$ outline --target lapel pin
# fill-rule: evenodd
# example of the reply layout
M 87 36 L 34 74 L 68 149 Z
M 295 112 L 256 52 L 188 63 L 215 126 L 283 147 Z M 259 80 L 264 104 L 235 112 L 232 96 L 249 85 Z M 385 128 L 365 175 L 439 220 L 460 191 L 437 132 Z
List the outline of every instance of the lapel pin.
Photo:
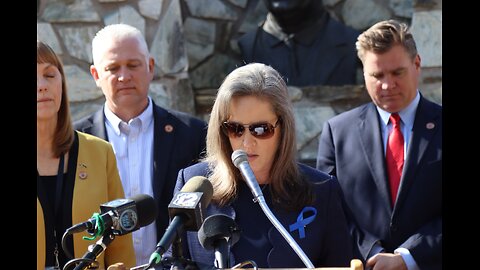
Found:
M 431 122 L 430 122 L 426 124 L 426 128 L 429 129 L 433 129 L 435 126 L 435 124 Z
M 173 131 L 173 126 L 169 124 L 166 124 L 164 128 L 167 133 L 169 133 Z

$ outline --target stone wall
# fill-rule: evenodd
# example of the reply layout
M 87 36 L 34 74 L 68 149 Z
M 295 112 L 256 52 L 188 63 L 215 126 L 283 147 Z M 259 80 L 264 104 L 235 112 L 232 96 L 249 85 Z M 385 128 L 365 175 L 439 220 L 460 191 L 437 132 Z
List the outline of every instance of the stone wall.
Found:
M 156 103 L 164 107 L 188 112 L 206 120 L 214 100 L 216 91 L 225 76 L 237 66 L 242 65 L 236 40 L 244 33 L 254 29 L 265 17 L 267 11 L 262 0 L 39 0 L 37 16 L 37 37 L 51 45 L 64 61 L 73 117 L 76 120 L 97 110 L 105 101 L 100 89 L 97 88 L 89 72 L 89 67 L 92 62 L 91 41 L 95 33 L 105 25 L 121 22 L 133 25 L 143 32 L 156 63 L 154 80 L 151 85 L 150 94 Z M 411 26 L 422 61 L 422 80 L 420 85 L 421 93 L 441 104 L 442 100 L 442 0 L 322 0 L 325 6 L 333 17 L 358 30 L 364 30 L 379 20 L 393 18 L 406 22 Z M 338 87 L 321 86 L 300 88 L 289 86 L 296 113 L 299 157 L 302 161 L 314 165 L 318 142 L 324 120 L 360 104 L 368 102 L 369 98 L 362 84 Z

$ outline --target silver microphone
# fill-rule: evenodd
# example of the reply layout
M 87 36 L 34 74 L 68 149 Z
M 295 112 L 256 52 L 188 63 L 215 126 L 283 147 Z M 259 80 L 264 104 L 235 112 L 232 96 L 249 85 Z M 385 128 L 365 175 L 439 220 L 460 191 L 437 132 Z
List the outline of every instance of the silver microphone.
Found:
M 255 199 L 258 200 L 260 197 L 263 198 L 263 193 L 250 166 L 248 162 L 247 154 L 242 150 L 237 150 L 232 153 L 231 158 L 234 165 L 240 170 L 250 189 Z
M 247 183 L 255 199 L 259 204 L 264 213 L 274 226 L 281 234 L 286 240 L 292 248 L 297 254 L 307 268 L 315 268 L 313 264 L 304 252 L 274 215 L 271 211 L 266 203 L 265 199 L 254 174 L 249 164 L 246 152 L 242 150 L 237 150 L 232 153 L 231 158 L 234 165 L 239 169 Z

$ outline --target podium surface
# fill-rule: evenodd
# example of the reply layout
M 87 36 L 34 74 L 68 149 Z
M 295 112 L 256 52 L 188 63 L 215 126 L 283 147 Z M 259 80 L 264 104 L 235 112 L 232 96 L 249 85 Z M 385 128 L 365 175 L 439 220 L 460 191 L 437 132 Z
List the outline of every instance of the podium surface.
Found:
M 364 270 L 363 265 L 361 261 L 357 259 L 353 259 L 350 263 L 350 267 L 325 267 L 313 268 L 313 270 Z M 232 269 L 253 270 L 307 270 L 311 268 L 231 268 Z M 230 270 L 230 267 L 229 269 L 223 269 L 226 270 Z
M 203 270 L 230 270 L 234 269 L 251 270 L 306 270 L 310 268 L 243 268 L 239 267 L 227 268 L 216 268 L 213 266 L 208 266 L 202 265 L 198 267 L 198 269 Z M 361 261 L 357 259 L 352 259 L 350 263 L 350 267 L 325 267 L 313 268 L 313 270 L 364 270 L 363 265 Z M 133 268 L 130 268 L 130 270 L 137 270 L 142 269 L 147 265 L 143 265 L 143 268 L 142 266 L 138 266 Z M 166 268 L 160 267 L 156 267 L 154 268 L 148 268 L 150 269 L 159 270 L 163 270 Z

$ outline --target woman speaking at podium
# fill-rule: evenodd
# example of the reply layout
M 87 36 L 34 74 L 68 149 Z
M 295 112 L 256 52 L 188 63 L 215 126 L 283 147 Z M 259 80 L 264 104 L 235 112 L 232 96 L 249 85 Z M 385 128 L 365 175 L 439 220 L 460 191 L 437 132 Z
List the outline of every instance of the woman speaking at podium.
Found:
M 248 162 L 258 183 L 267 204 L 275 216 L 316 267 L 348 267 L 352 258 L 352 244 L 342 206 L 342 194 L 336 178 L 296 161 L 296 146 L 294 113 L 285 82 L 276 70 L 269 66 L 257 62 L 234 69 L 225 79 L 218 91 L 209 120 L 207 138 L 207 155 L 203 162 L 183 169 L 179 171 L 175 192 L 180 191 L 187 180 L 195 176 L 204 176 L 210 180 L 214 190 L 212 199 L 206 210 L 205 217 L 223 213 L 230 216 L 238 226 L 241 231 L 239 239 L 230 249 L 228 256 L 230 266 L 252 260 L 259 268 L 303 268 L 305 265 L 286 240 L 267 217 L 253 196 L 239 169 L 232 163 L 231 156 L 235 150 L 243 150 L 247 155 Z M 197 236 L 197 232 L 187 232 L 183 237 L 183 256 L 198 263 L 213 265 L 215 260 L 214 250 L 204 250 Z

